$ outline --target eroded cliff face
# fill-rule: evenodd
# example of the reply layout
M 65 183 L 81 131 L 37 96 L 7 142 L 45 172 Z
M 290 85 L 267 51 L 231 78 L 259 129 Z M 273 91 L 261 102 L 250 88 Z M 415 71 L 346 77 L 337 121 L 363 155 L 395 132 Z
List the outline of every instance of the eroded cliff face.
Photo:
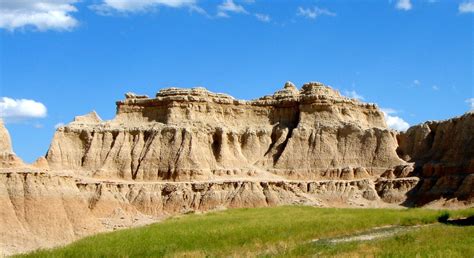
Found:
M 32 165 L 26 165 L 13 154 L 8 133 L 0 122 L 0 254 L 10 254 L 68 243 L 81 237 L 99 232 L 150 223 L 174 214 L 215 210 L 238 207 L 260 207 L 290 204 L 311 205 L 325 207 L 390 207 L 430 205 L 436 200 L 450 204 L 472 206 L 474 202 L 474 138 L 474 121 L 472 113 L 442 122 L 430 122 L 410 128 L 406 133 L 398 133 L 387 128 L 382 112 L 374 105 L 343 97 L 336 91 L 320 83 L 306 83 L 300 91 L 292 83 L 286 83 L 283 89 L 271 95 L 250 101 L 237 100 L 225 94 L 213 93 L 202 88 L 184 89 L 170 88 L 159 91 L 155 98 L 128 93 L 125 100 L 117 102 L 116 118 L 105 122 L 94 112 L 75 118 L 73 122 L 57 130 L 46 156 L 39 159 Z
M 78 117 L 70 124 L 57 130 L 47 156 L 51 168 L 81 170 L 98 177 L 117 178 L 139 180 L 207 180 L 219 178 L 255 176 L 308 179 L 322 179 L 345 168 L 363 168 L 371 175 L 379 175 L 389 168 L 404 163 L 396 154 L 397 145 L 395 134 L 386 127 L 381 111 L 375 105 L 362 103 L 342 96 L 336 91 L 319 83 L 306 83 L 300 92 L 292 83 L 287 83 L 284 88 L 273 95 L 250 101 L 236 100 L 228 95 L 212 93 L 202 88 L 186 89 L 173 88 L 162 90 L 153 98 L 128 94 L 126 100 L 117 102 L 117 116 L 111 121 L 102 121 L 94 114 Z
M 2 119 L 0 119 L 0 152 L 7 152 L 11 153 L 12 152 L 11 141 L 10 136 L 8 131 L 5 127 Z
M 420 177 L 422 180 L 418 186 L 410 192 L 410 201 L 420 205 L 441 199 L 453 199 L 473 201 L 474 197 L 474 113 L 471 111 L 462 116 L 443 121 L 431 121 L 412 127 L 398 136 L 399 145 L 398 154 L 407 161 L 415 163 L 415 170 L 413 175 Z
M 21 166 L 24 165 L 21 159 L 17 157 L 13 151 L 9 132 L 8 131 L 4 125 L 3 121 L 0 117 L 0 168 L 15 167 Z
M 323 207 L 384 207 L 384 202 L 378 197 L 373 180 L 367 179 L 310 181 L 273 181 L 269 180 L 251 181 L 239 180 L 192 182 L 125 182 L 76 177 L 70 174 L 50 173 L 38 170 L 32 171 L 0 172 L 0 252 L 5 255 L 64 244 L 85 236 L 100 232 L 155 222 L 169 215 L 184 213 L 246 207 L 263 207 L 281 205 L 311 205 Z

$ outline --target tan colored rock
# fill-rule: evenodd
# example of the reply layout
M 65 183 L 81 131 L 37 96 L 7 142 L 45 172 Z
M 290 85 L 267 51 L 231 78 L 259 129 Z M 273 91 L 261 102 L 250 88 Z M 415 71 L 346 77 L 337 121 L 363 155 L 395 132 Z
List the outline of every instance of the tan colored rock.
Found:
M 0 172 L 0 248 L 6 255 L 35 249 L 41 247 L 51 247 L 64 244 L 94 233 L 140 225 L 157 221 L 165 216 L 193 211 L 203 211 L 218 210 L 223 208 L 260 207 L 297 204 L 302 205 L 351 207 L 376 207 L 380 205 L 374 183 L 369 179 L 355 180 L 297 181 L 245 181 L 239 180 L 196 182 L 163 182 L 145 183 L 125 181 L 118 182 L 79 178 L 69 175 L 61 175 L 34 171 L 32 172 Z
M 398 135 L 399 146 L 398 151 L 402 157 L 404 156 L 407 161 L 416 162 L 419 164 L 432 163 L 439 163 L 459 166 L 468 169 L 471 163 L 474 159 L 474 113 L 470 112 L 462 116 L 443 121 L 430 121 L 410 128 L 404 133 Z
M 370 176 L 368 172 L 365 168 L 361 167 L 357 167 L 354 171 L 354 177 L 357 179 L 369 178 Z
M 395 179 L 396 177 L 395 172 L 394 174 L 394 169 L 389 169 L 385 171 L 380 177 L 382 178 L 391 179 Z
M 10 136 L 8 131 L 5 127 L 2 119 L 0 117 L 0 152 L 6 152 L 11 153 L 13 152 L 12 149 Z
M 102 120 L 95 111 L 93 111 L 85 115 L 80 116 L 76 116 L 73 121 L 72 124 L 93 124 L 100 123 Z
M 472 184 L 472 176 L 474 173 L 474 113 L 470 112 L 462 116 L 439 122 L 431 121 L 409 128 L 406 132 L 401 134 L 397 137 L 400 144 L 397 152 L 407 161 L 414 162 L 415 170 L 408 174 L 413 174 L 418 176 L 422 179 L 418 188 L 412 195 L 418 205 L 423 205 L 436 200 L 443 199 L 456 199 L 469 202 L 474 202 L 474 188 L 469 188 Z
M 15 167 L 24 166 L 24 164 L 22 160 L 16 156 L 14 152 L 13 151 L 10 136 L 8 131 L 5 127 L 2 120 L 0 118 L 0 168 L 10 168 Z
M 388 168 L 405 163 L 397 157 L 395 133 L 387 128 L 381 111 L 374 104 L 366 104 L 341 96 L 337 91 L 320 83 L 306 83 L 300 92 L 288 81 L 283 89 L 272 95 L 249 101 L 237 100 L 228 95 L 210 92 L 203 88 L 184 89 L 172 88 L 160 90 L 154 98 L 136 97 L 130 93 L 125 100 L 117 102 L 117 116 L 111 121 L 101 121 L 95 113 L 76 118 L 74 122 L 57 130 L 47 155 L 48 164 L 54 169 L 73 169 L 99 177 L 145 180 L 207 180 L 230 176 L 235 177 L 247 176 L 257 170 L 256 176 L 270 178 L 317 179 L 330 168 L 361 167 L 375 175 L 380 174 Z
M 127 92 L 124 100 L 118 101 L 116 118 L 103 122 L 95 112 L 76 117 L 69 125 L 58 128 L 45 158 L 40 158 L 29 167 L 18 165 L 5 128 L 0 123 L 0 139 L 8 139 L 0 145 L 5 155 L 0 165 L 0 249 L 8 254 L 67 243 L 89 234 L 150 223 L 172 214 L 242 207 L 257 207 L 298 204 L 329 207 L 388 207 L 413 206 L 444 202 L 456 205 L 474 206 L 473 184 L 474 178 L 472 114 L 442 122 L 430 122 L 411 128 L 405 133 L 399 134 L 387 128 L 382 112 L 376 106 L 342 96 L 339 92 L 318 82 L 305 83 L 300 91 L 290 82 L 273 94 L 249 101 L 235 99 L 229 95 L 211 92 L 201 87 L 189 89 L 170 88 L 160 90 L 154 98 Z
M 31 165 L 36 168 L 45 170 L 49 169 L 49 165 L 48 162 L 45 157 L 40 157 L 36 160 Z
M 376 182 L 375 187 L 378 195 L 384 202 L 391 203 L 399 203 L 408 206 L 414 205 L 406 198 L 410 195 L 410 191 L 413 191 L 418 184 L 419 183 L 419 179 L 415 177 L 394 179 L 390 176 L 388 176 L 389 179 L 380 178 Z

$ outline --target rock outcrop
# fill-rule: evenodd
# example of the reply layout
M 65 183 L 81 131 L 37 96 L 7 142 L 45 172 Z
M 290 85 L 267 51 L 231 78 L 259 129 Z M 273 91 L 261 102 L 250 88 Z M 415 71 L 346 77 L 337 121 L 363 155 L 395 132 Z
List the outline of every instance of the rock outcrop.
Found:
M 5 152 L 12 153 L 12 149 L 10 136 L 8 131 L 5 127 L 2 119 L 0 119 L 0 152 L 4 153 Z
M 5 254 L 31 250 L 40 247 L 50 247 L 67 243 L 79 238 L 95 233 L 154 222 L 165 216 L 174 214 L 214 210 L 237 207 L 262 207 L 280 205 L 310 205 L 326 207 L 344 207 L 348 205 L 359 207 L 379 207 L 379 199 L 372 181 L 368 179 L 352 180 L 302 181 L 234 181 L 176 182 L 125 182 L 78 178 L 73 175 L 28 171 L 30 172 L 6 172 L 0 173 L 0 249 Z
M 291 204 L 312 205 L 326 207 L 392 207 L 425 205 L 438 200 L 474 206 L 474 119 L 472 113 L 442 122 L 428 122 L 411 128 L 403 134 L 387 129 L 382 112 L 376 106 L 342 96 L 335 90 L 320 83 L 306 83 L 300 91 L 290 82 L 274 94 L 250 101 L 238 100 L 228 95 L 210 92 L 203 88 L 184 89 L 172 88 L 160 90 L 154 98 L 127 92 L 124 100 L 117 102 L 116 118 L 104 122 L 95 112 L 75 117 L 73 122 L 57 129 L 46 156 L 40 158 L 32 165 L 25 166 L 13 153 L 8 132 L 0 122 L 0 255 L 9 254 L 67 243 L 84 236 L 104 231 L 150 223 L 173 214 L 238 207 L 258 207 Z
M 22 166 L 24 165 L 21 159 L 17 157 L 13 151 L 10 136 L 8 131 L 5 127 L 2 119 L 0 119 L 0 168 L 8 168 Z
M 462 116 L 443 121 L 430 121 L 410 128 L 404 133 L 398 135 L 399 146 L 398 152 L 402 158 L 409 162 L 414 162 L 415 168 L 413 175 L 417 176 L 422 179 L 419 184 L 410 194 L 409 201 L 421 205 L 441 199 L 474 200 L 474 112 L 469 112 Z
M 341 96 L 337 91 L 319 83 L 306 83 L 299 92 L 294 85 L 287 83 L 284 88 L 273 95 L 250 101 L 237 100 L 225 94 L 212 93 L 202 88 L 184 89 L 170 88 L 159 91 L 154 99 L 127 93 L 126 100 L 117 102 L 117 115 L 112 121 L 101 121 L 95 113 L 77 118 L 70 124 L 57 130 L 47 156 L 51 168 L 77 170 L 97 177 L 142 180 L 146 181 L 155 180 L 207 180 L 221 178 L 250 176 L 279 177 L 291 179 L 323 179 L 330 175 L 343 174 L 345 169 L 361 168 L 369 175 L 380 175 L 388 168 L 404 163 L 396 154 L 397 145 L 395 133 L 387 128 L 381 111 L 373 104 L 367 104 Z

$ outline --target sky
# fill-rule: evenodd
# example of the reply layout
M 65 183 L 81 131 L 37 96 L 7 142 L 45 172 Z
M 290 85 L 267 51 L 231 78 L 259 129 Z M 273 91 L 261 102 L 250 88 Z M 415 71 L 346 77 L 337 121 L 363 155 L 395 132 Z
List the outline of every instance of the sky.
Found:
M 226 93 L 240 99 L 253 99 L 275 92 L 290 80 L 300 88 L 305 82 L 320 81 L 337 89 L 344 95 L 377 104 L 386 114 L 388 126 L 400 130 L 428 120 L 439 120 L 461 115 L 474 108 L 474 22 L 474 0 L 346 0 L 273 0 L 219 0 L 213 1 L 183 0 L 0 0 L 0 114 L 10 132 L 15 153 L 30 163 L 46 153 L 57 126 L 71 122 L 74 117 L 95 110 L 104 120 L 113 119 L 115 112 L 115 101 L 123 99 L 126 91 L 154 96 L 159 89 L 173 86 L 185 88 L 203 86 L 212 91 Z

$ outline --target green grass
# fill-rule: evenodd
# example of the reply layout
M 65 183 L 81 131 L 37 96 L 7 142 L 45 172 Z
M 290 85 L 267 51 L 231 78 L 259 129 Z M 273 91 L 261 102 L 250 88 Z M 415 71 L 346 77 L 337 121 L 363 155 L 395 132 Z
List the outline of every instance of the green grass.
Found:
M 288 250 L 283 250 L 276 255 L 284 257 L 292 256 L 293 257 L 297 256 L 302 257 L 314 255 L 348 257 L 358 256 L 362 257 L 366 256 L 387 257 L 474 257 L 474 226 L 464 227 L 440 224 L 425 227 L 412 230 L 388 238 L 370 241 L 355 242 L 339 244 L 315 244 L 307 243 Z
M 294 206 L 272 208 L 238 209 L 202 214 L 193 214 L 169 219 L 163 222 L 143 227 L 101 234 L 85 238 L 67 246 L 55 249 L 38 251 L 24 256 L 29 257 L 139 257 L 162 256 L 261 256 L 271 255 L 294 256 L 311 256 L 317 253 L 331 255 L 363 253 L 368 250 L 381 255 L 390 255 L 392 250 L 396 256 L 405 252 L 409 254 L 424 253 L 432 248 L 435 255 L 447 246 L 451 246 L 461 254 L 474 255 L 471 245 L 474 231 L 473 227 L 460 227 L 441 225 L 431 226 L 385 240 L 327 246 L 308 244 L 311 239 L 344 235 L 384 225 L 411 225 L 435 223 L 446 212 L 426 209 L 343 209 Z M 461 217 L 474 215 L 474 209 L 450 211 L 450 217 Z M 414 250 L 410 245 L 403 246 L 412 242 L 419 243 Z M 386 249 L 384 245 L 392 245 L 394 249 Z M 436 234 L 443 236 L 445 240 L 438 238 Z M 435 234 L 430 237 L 426 234 Z

